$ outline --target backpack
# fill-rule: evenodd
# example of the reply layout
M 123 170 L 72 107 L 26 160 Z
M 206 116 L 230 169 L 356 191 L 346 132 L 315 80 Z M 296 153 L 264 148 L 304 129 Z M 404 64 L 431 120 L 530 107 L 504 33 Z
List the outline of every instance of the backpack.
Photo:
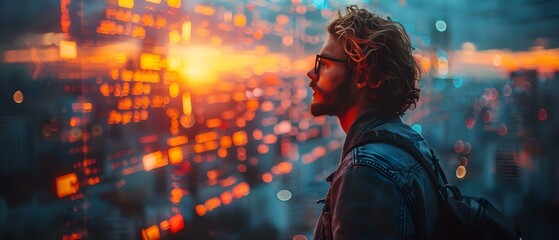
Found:
M 522 239 L 520 231 L 512 219 L 506 216 L 498 210 L 487 200 L 483 198 L 462 195 L 457 187 L 448 183 L 446 177 L 439 164 L 438 159 L 431 150 L 433 157 L 431 161 L 434 166 L 434 171 L 429 163 L 415 146 L 407 139 L 395 133 L 385 130 L 373 130 L 364 137 L 351 145 L 343 152 L 344 156 L 356 147 L 364 145 L 368 143 L 386 143 L 400 148 L 404 150 L 420 163 L 427 173 L 432 182 L 438 198 L 440 210 L 438 224 L 435 231 L 436 239 Z

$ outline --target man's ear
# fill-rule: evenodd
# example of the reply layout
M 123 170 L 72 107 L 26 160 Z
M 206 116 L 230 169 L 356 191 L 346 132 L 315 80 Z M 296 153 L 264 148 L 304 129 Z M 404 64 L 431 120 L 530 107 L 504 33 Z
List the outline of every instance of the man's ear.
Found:
M 362 89 L 367 87 L 367 83 L 363 80 L 362 79 L 358 79 L 356 83 L 357 89 Z
M 354 76 L 354 80 L 356 83 L 357 90 L 358 89 L 362 89 L 366 87 L 367 87 L 366 79 L 365 79 L 361 76 L 358 75 L 360 74 L 355 74 Z

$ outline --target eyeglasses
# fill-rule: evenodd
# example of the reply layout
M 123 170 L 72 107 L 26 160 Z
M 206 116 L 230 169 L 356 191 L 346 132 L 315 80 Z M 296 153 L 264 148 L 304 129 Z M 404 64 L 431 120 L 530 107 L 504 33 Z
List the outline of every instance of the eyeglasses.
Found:
M 317 54 L 315 60 L 314 70 L 315 74 L 318 74 L 319 69 L 321 65 L 321 59 L 324 59 L 336 62 L 344 63 L 348 63 L 347 62 L 345 59 L 341 59 L 324 56 Z

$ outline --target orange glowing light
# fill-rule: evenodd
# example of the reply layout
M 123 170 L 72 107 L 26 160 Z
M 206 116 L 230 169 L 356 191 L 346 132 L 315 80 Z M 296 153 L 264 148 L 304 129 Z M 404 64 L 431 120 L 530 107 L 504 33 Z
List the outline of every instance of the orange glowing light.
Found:
M 209 141 L 216 140 L 218 136 L 217 132 L 209 131 L 211 132 L 200 133 L 195 136 L 195 142 L 198 143 L 203 143 Z
M 143 158 L 143 163 L 144 169 L 145 171 L 149 171 L 153 169 L 165 166 L 168 164 L 168 159 L 163 154 L 161 151 L 157 151 L 149 154 L 146 154 Z
M 120 7 L 129 8 L 130 8 L 130 9 L 134 7 L 134 0 L 118 0 L 118 4 Z
M 72 41 L 66 41 L 62 40 L 59 44 L 60 48 L 60 57 L 62 58 L 69 59 L 73 59 L 77 58 L 77 47 L 76 42 Z
M 207 210 L 205 206 L 201 204 L 200 204 L 196 206 L 195 209 L 196 213 L 200 216 L 204 216 L 206 214 Z
M 258 153 L 263 154 L 264 154 L 268 153 L 269 149 L 269 147 L 265 144 L 259 144 L 257 148 Z
M 169 37 L 169 41 L 171 44 L 175 44 L 179 42 L 181 40 L 181 36 L 178 32 L 177 30 L 172 30 L 171 32 L 170 30 Z
M 216 149 L 220 146 L 219 145 L 216 141 L 211 140 L 213 141 L 208 141 L 204 143 L 204 146 L 207 151 L 211 151 Z
M 174 82 L 169 85 L 169 91 L 170 97 L 174 98 L 178 96 L 180 91 L 179 86 L 180 85 L 176 82 Z
M 212 118 L 207 120 L 206 121 L 206 126 L 209 128 L 215 128 L 220 126 L 221 124 L 221 120 L 218 118 Z
M 291 162 L 281 162 L 272 168 L 272 173 L 276 174 L 277 175 L 287 174 L 291 172 L 293 168 L 293 166 Z
M 75 112 L 89 112 L 91 111 L 93 106 L 92 103 L 88 102 L 80 102 L 76 103 L 73 103 L 72 106 L 72 110 Z
M 263 142 L 266 144 L 273 144 L 277 142 L 277 136 L 273 134 L 268 134 L 263 138 Z
M 142 231 L 142 238 L 143 240 L 147 240 L 160 239 L 160 233 L 159 229 L 157 225 L 153 225 L 143 230 Z
M 279 14 L 278 16 L 277 14 L 276 20 L 278 24 L 283 25 L 287 24 L 289 22 L 289 18 L 288 16 L 283 14 Z
M 142 53 L 140 59 L 140 68 L 146 70 L 160 70 L 161 68 L 161 63 L 160 65 L 161 60 L 161 56 L 156 54 L 144 53 Z
M 182 190 L 178 188 L 174 188 L 172 191 L 171 189 L 170 198 L 171 203 L 176 204 L 178 204 L 182 198 L 184 194 L 183 195 L 183 190 Z
M 186 43 L 190 42 L 191 36 L 192 27 L 191 26 L 191 21 L 185 21 L 182 25 L 182 41 L 184 41 Z
M 167 144 L 171 147 L 173 147 L 185 144 L 189 141 L 188 140 L 187 136 L 183 136 L 185 135 L 181 136 L 178 136 L 167 139 Z M 182 150 L 181 153 L 182 155 Z M 171 155 L 170 153 L 169 155 Z
M 238 199 L 249 194 L 250 192 L 250 187 L 247 182 L 243 182 L 239 184 L 232 189 L 233 196 L 237 199 Z
M 76 193 L 79 189 L 79 184 L 77 176 L 75 173 L 70 173 L 72 174 L 67 174 L 62 176 L 56 177 L 56 184 L 57 196 L 60 198 Z
M 155 24 L 157 29 L 158 28 L 162 28 L 166 26 L 167 24 L 167 20 L 164 18 L 160 16 L 159 15 L 156 19 Z
M 18 90 L 19 91 L 17 91 L 13 94 L 13 98 L 14 102 L 19 104 L 23 102 L 24 96 L 23 98 L 23 94 L 22 92 Z
M 137 37 L 142 39 L 145 38 L 145 29 L 141 26 L 134 26 L 131 37 Z M 139 19 L 139 16 L 138 17 Z
M 225 191 L 227 192 L 223 192 L 220 196 L 220 197 L 222 204 L 227 205 L 231 203 L 233 199 L 233 195 L 229 192 Z
M 237 167 L 237 170 L 242 173 L 243 173 L 247 171 L 247 167 L 245 165 L 241 164 L 240 163 Z
M 247 111 L 254 111 L 258 109 L 259 105 L 259 103 L 257 99 L 253 99 L 246 101 Z
M 229 177 L 220 181 L 219 184 L 223 187 L 227 187 L 232 185 L 237 181 L 236 177 L 232 176 Z
M 155 3 L 156 4 L 160 4 L 161 2 L 161 0 L 144 0 L 147 2 Z
M 180 8 L 181 4 L 181 0 L 167 0 L 167 2 L 168 6 L 176 8 Z
M 224 136 L 220 138 L 220 146 L 223 148 L 228 148 L 232 146 L 232 140 L 230 136 Z
M 463 166 L 459 166 L 456 170 L 456 177 L 459 179 L 461 179 L 465 177 L 466 173 L 466 168 Z
M 205 206 L 208 211 L 212 211 L 213 210 L 221 205 L 221 202 L 219 198 L 215 197 L 209 199 L 205 202 Z
M 168 230 L 170 228 L 170 224 L 168 220 L 164 220 L 160 223 L 159 227 L 160 225 L 161 230 Z
M 248 139 L 247 138 L 247 133 L 244 131 L 240 131 L 233 133 L 232 138 L 233 138 L 233 142 L 235 146 L 242 146 L 246 144 Z
M 244 14 L 240 13 L 235 15 L 233 19 L 233 24 L 238 27 L 241 28 L 245 26 L 247 21 L 246 16 Z
M 169 161 L 173 164 L 178 164 L 182 162 L 183 160 L 183 152 L 181 147 L 173 147 L 168 150 Z
M 210 179 L 216 179 L 219 175 L 218 171 L 216 170 L 211 170 L 207 172 L 207 177 Z
M 227 149 L 223 148 L 219 148 L 218 151 L 218 157 L 221 158 L 226 158 L 228 153 L 227 154 Z
M 186 115 L 190 115 L 192 112 L 191 96 L 189 92 L 187 92 L 182 95 L 183 109 L 183 113 Z
M 262 179 L 265 183 L 269 183 L 272 182 L 273 178 L 272 174 L 268 172 L 267 172 L 262 175 Z
M 177 57 L 173 56 L 169 56 L 167 59 L 167 70 L 170 71 L 176 71 L 180 69 L 181 65 L 181 59 Z
M 214 15 L 215 12 L 215 8 L 213 6 L 207 5 L 197 4 L 194 8 L 194 10 L 196 13 L 208 16 L 210 16 Z
M 253 37 L 257 40 L 258 40 L 262 39 L 264 34 L 263 33 L 262 31 L 257 30 L 253 33 Z
M 180 213 L 173 216 L 169 219 L 170 225 L 170 231 L 171 233 L 175 233 L 183 229 L 184 227 L 184 219 L 183 217 Z

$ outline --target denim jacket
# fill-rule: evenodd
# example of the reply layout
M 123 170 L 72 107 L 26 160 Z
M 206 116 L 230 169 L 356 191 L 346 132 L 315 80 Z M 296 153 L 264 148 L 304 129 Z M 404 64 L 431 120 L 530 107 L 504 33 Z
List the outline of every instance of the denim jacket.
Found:
M 432 239 L 438 217 L 438 209 L 437 196 L 428 175 L 419 162 L 403 150 L 392 145 L 381 143 L 372 143 L 355 148 L 340 160 L 339 168 L 326 179 L 330 186 L 326 198 L 318 201 L 324 204 L 321 215 L 314 231 L 314 239 L 415 239 Z M 382 119 L 369 112 L 358 117 L 349 130 L 344 145 L 344 150 L 372 130 L 387 130 L 399 134 L 412 141 L 424 156 L 428 159 L 432 159 L 432 154 L 426 141 L 421 135 L 402 122 L 398 117 L 391 119 Z

